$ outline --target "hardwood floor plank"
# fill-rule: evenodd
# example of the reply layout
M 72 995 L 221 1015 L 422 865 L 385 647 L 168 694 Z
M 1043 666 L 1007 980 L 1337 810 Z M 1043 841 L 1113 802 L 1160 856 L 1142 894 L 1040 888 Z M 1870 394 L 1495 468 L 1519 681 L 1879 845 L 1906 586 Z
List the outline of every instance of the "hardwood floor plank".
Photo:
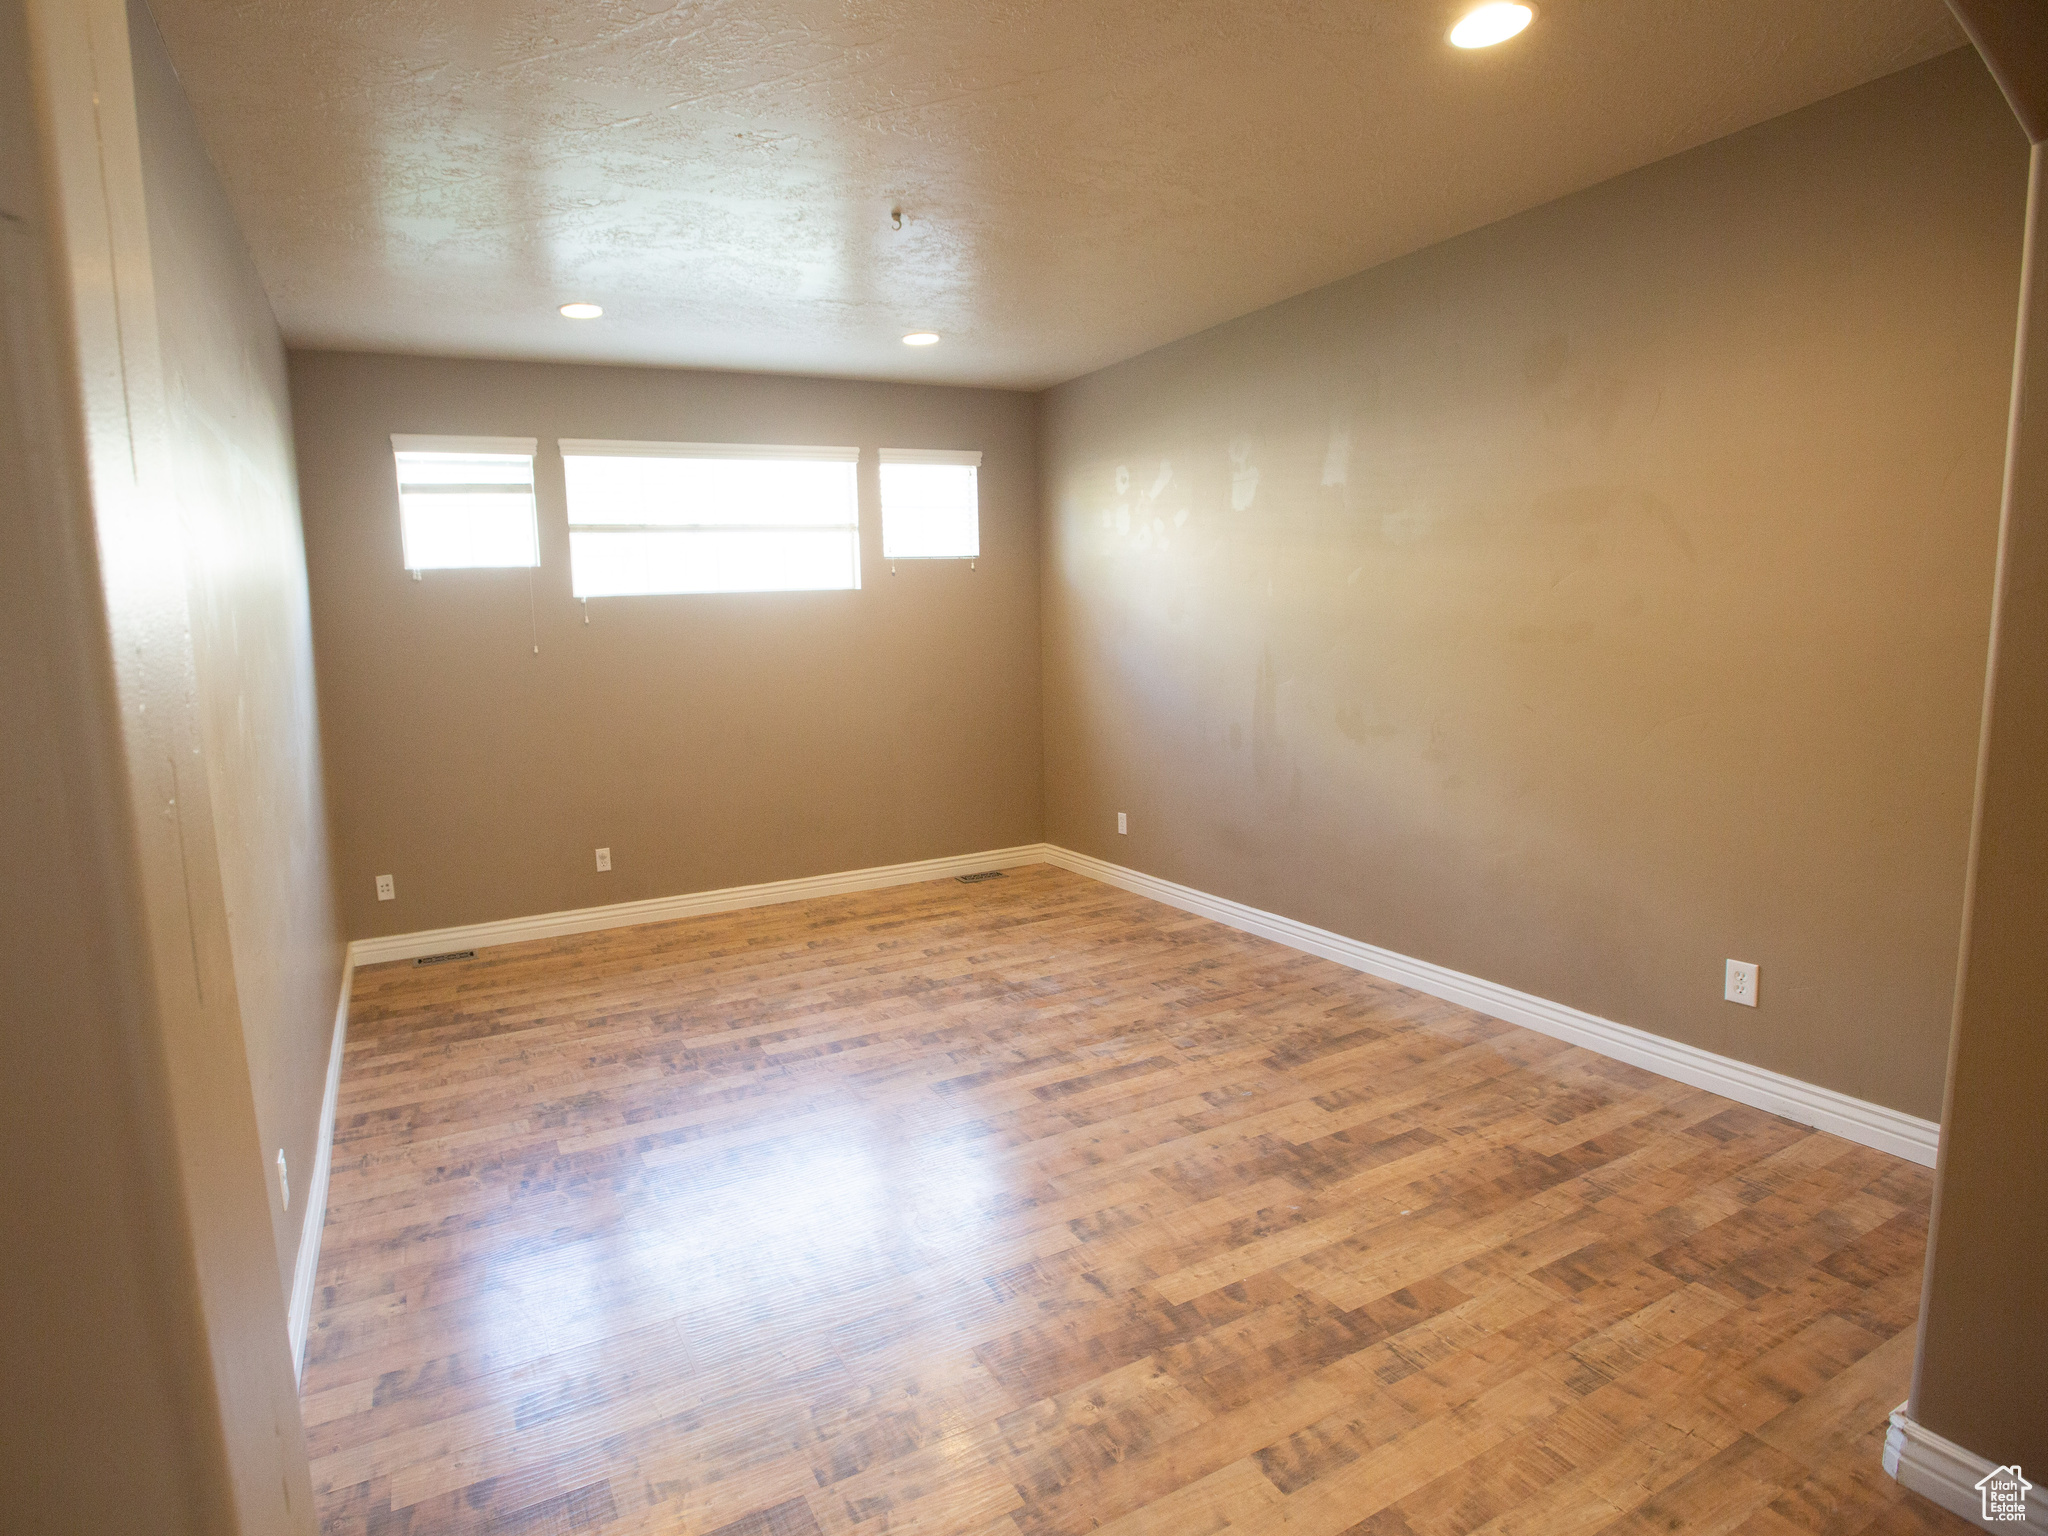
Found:
M 970 886 L 948 881 L 509 946 L 461 963 L 368 967 L 356 977 L 303 1408 L 324 1530 L 333 1534 L 603 1531 L 608 1536 L 1053 1536 L 1224 1531 L 1436 1536 L 1698 1531 L 1756 1536 L 1928 1536 L 1967 1529 L 1876 1470 L 1883 1415 L 1904 1394 L 1930 1194 L 1926 1170 L 1043 865 Z

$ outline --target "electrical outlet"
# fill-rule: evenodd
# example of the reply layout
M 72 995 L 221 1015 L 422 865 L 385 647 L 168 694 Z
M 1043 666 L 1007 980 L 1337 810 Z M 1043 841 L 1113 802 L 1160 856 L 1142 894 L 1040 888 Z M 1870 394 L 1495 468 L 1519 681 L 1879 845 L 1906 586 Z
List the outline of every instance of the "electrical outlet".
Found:
M 382 901 L 390 901 L 395 899 L 395 888 L 393 876 L 389 874 L 381 874 L 375 877 L 377 900 Z
M 1759 969 L 1756 963 L 1728 959 L 1726 963 L 1724 991 L 1725 1000 L 1753 1008 L 1757 1006 Z
M 1121 835 L 1128 835 L 1127 813 L 1120 811 L 1117 815 L 1117 832 Z
M 276 1166 L 283 1210 L 289 1211 L 290 1206 L 290 1190 L 286 1154 L 282 1148 L 277 1153 Z
M 607 847 L 600 847 L 595 850 L 596 869 L 600 872 L 608 872 L 612 869 L 611 850 Z

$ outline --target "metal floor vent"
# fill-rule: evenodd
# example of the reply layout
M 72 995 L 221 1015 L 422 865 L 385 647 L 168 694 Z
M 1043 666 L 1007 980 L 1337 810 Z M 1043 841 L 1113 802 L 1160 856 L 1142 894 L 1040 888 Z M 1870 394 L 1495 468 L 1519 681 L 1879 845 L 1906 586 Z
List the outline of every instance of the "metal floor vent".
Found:
M 1004 872 L 999 870 L 988 871 L 966 874 L 955 877 L 960 883 L 976 883 L 993 879 L 1004 878 Z
M 429 956 L 415 958 L 413 962 L 416 967 L 435 965 L 448 962 L 471 959 L 476 955 L 472 948 Z

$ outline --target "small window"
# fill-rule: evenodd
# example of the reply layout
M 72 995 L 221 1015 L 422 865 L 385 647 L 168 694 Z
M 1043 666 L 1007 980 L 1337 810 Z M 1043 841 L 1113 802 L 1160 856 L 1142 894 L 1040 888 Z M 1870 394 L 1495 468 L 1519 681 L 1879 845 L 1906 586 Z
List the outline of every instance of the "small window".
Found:
M 978 468 L 982 457 L 978 451 L 912 450 L 882 449 L 879 454 L 884 554 L 887 559 L 973 559 L 978 557 Z
M 402 547 L 405 568 L 415 573 L 429 569 L 529 567 L 538 566 L 532 467 L 535 439 L 392 436 L 399 492 Z
M 856 448 L 658 443 L 562 440 L 574 593 L 578 597 L 851 589 L 860 587 Z

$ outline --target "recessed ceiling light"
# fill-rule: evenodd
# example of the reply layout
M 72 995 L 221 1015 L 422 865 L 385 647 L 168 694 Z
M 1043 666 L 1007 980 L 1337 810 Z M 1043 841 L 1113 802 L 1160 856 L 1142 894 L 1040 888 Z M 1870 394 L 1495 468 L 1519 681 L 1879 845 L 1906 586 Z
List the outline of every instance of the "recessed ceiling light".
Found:
M 940 336 L 936 333 L 926 331 L 907 334 L 902 339 L 904 345 L 919 347 L 935 345 L 941 340 Z
M 587 302 L 572 302 L 561 305 L 559 311 L 565 318 L 578 319 L 594 319 L 602 316 L 603 311 L 600 305 Z
M 1471 49 L 1490 47 L 1516 36 L 1528 26 L 1534 17 L 1534 9 L 1529 4 L 1500 2 L 1483 4 L 1466 14 L 1449 32 L 1449 41 L 1458 48 Z

